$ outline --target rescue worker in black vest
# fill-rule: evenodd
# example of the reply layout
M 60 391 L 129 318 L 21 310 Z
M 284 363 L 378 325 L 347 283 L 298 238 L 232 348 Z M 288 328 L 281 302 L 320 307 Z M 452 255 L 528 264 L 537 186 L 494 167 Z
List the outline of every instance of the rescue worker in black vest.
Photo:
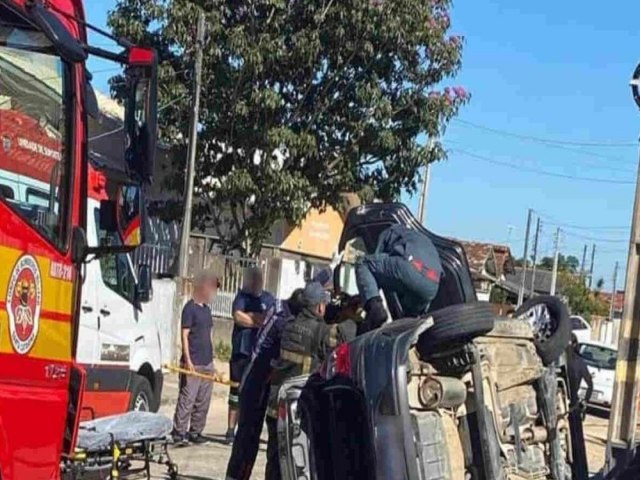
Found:
M 367 329 L 375 329 L 387 321 L 387 313 L 380 295 L 381 288 L 388 300 L 390 294 L 397 295 L 404 316 L 418 316 L 425 313 L 438 291 L 442 268 L 438 252 L 430 239 L 424 234 L 401 225 L 395 225 L 383 231 L 380 235 L 375 253 L 361 258 L 356 265 L 356 280 L 359 292 L 365 307 L 366 315 L 363 326 Z
M 282 333 L 280 347 L 280 358 L 275 361 L 271 382 L 271 386 L 267 416 L 267 425 L 269 431 L 267 453 L 266 480 L 281 480 L 277 439 L 277 420 L 278 392 L 283 383 L 290 378 L 311 373 L 318 369 L 325 359 L 339 344 L 350 341 L 355 338 L 357 327 L 355 321 L 350 319 L 338 324 L 328 325 L 324 320 L 327 305 L 330 300 L 330 295 L 319 282 L 311 282 L 305 287 L 301 298 L 303 307 L 302 311 L 285 325 Z

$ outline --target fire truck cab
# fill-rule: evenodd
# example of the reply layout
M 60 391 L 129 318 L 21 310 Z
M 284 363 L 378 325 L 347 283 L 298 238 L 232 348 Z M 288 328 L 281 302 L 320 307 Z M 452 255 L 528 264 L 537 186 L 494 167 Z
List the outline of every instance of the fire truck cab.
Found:
M 0 4 L 0 169 L 5 172 L 7 183 L 0 188 L 0 476 L 1 480 L 48 480 L 60 478 L 60 459 L 74 450 L 87 378 L 86 371 L 77 361 L 82 284 L 86 274 L 86 261 L 131 250 L 143 242 L 140 226 L 144 211 L 143 190 L 153 171 L 156 131 L 156 60 L 154 51 L 119 41 L 123 51 L 115 53 L 88 45 L 82 0 L 3 0 Z M 85 63 L 88 55 L 97 55 L 122 64 L 126 85 L 124 130 L 126 177 L 113 185 L 112 195 L 100 201 L 98 212 L 100 229 L 107 233 L 93 244 L 87 235 L 88 155 L 87 118 L 96 108 Z

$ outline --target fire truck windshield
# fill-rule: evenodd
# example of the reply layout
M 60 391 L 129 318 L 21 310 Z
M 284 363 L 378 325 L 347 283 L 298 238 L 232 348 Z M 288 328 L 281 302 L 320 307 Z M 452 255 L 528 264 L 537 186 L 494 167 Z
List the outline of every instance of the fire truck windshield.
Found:
M 67 137 L 69 112 L 67 89 L 69 69 L 63 61 L 53 53 L 53 49 L 45 36 L 13 22 L 11 12 L 1 6 L 0 11 L 0 200 L 13 209 L 55 245 L 62 248 L 66 243 L 67 236 L 65 203 L 70 161 Z

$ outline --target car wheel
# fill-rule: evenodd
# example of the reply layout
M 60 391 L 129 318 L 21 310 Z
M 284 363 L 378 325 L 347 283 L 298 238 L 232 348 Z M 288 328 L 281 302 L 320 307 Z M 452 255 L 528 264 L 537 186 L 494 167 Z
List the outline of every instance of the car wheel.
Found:
M 532 298 L 521 305 L 514 313 L 515 317 L 528 320 L 532 327 L 534 332 L 536 348 L 545 366 L 553 364 L 562 354 L 570 343 L 571 333 L 570 319 L 566 305 L 558 297 L 544 295 Z
M 434 324 L 420 336 L 417 345 L 418 352 L 425 359 L 431 352 L 436 351 L 443 346 L 448 346 L 452 344 L 461 344 L 488 333 L 494 328 L 495 317 L 491 303 L 475 302 L 450 306 L 431 313 Z
M 151 412 L 154 404 L 154 397 L 150 382 L 145 377 L 138 375 L 134 375 L 132 382 L 131 395 L 129 410 L 132 411 L 136 411 Z

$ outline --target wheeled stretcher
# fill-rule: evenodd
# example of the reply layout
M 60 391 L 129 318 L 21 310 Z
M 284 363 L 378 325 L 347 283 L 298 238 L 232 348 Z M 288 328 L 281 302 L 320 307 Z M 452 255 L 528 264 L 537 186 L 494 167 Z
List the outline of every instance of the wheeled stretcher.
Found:
M 100 478 L 112 480 L 124 478 L 151 478 L 151 463 L 166 465 L 170 479 L 178 479 L 178 469 L 176 464 L 172 462 L 168 450 L 173 422 L 163 415 L 145 412 L 129 412 L 129 413 L 102 418 L 81 423 L 75 453 L 63 460 L 62 470 L 65 480 L 80 480 L 91 474 L 98 472 L 104 474 Z

